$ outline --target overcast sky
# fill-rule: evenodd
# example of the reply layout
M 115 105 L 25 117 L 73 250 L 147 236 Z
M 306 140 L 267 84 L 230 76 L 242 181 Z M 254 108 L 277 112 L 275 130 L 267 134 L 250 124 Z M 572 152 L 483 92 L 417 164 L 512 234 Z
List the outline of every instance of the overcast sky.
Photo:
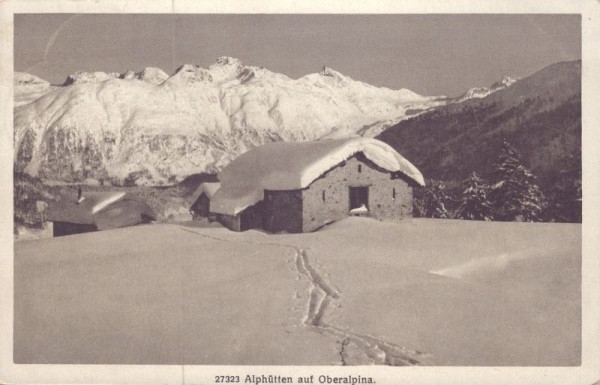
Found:
M 160 67 L 169 74 L 182 64 L 211 65 L 219 55 L 237 57 L 245 64 L 259 66 L 296 78 L 319 71 L 325 64 L 357 80 L 394 89 L 407 88 L 422 94 L 456 96 L 471 87 L 489 85 L 504 75 L 526 76 L 552 63 L 581 58 L 581 29 L 579 15 L 130 15 L 15 14 L 15 70 L 32 73 L 56 84 L 61 84 L 68 75 L 79 70 L 90 71 L 121 72 L 131 69 L 138 71 L 149 66 Z

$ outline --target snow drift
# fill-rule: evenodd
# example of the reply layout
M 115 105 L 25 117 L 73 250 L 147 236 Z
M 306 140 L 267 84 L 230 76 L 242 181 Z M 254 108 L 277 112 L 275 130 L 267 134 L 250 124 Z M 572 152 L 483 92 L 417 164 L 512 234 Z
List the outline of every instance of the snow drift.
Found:
M 380 167 L 391 172 L 402 172 L 420 185 L 424 185 L 423 177 L 417 168 L 388 145 L 378 140 L 367 138 L 345 139 L 290 143 L 281 142 L 268 144 L 251 150 L 243 154 L 223 169 L 219 175 L 221 186 L 211 201 L 211 212 L 234 215 L 264 198 L 264 190 L 290 190 L 306 188 L 316 179 L 335 166 L 358 153 L 362 153 L 371 161 Z
M 486 256 L 473 259 L 459 265 L 448 267 L 438 270 L 431 271 L 431 273 L 448 277 L 461 279 L 465 279 L 469 278 L 476 279 L 494 274 L 502 274 L 520 261 L 537 258 L 544 258 L 546 250 L 540 250 L 534 249 L 521 251 L 514 253 L 503 253 L 498 255 Z

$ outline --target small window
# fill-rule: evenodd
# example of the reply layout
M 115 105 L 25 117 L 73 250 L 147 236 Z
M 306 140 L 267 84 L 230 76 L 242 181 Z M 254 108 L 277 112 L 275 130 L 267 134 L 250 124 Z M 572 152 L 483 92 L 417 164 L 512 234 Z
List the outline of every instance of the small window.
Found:
M 326 198 L 325 197 L 325 190 L 323 190 L 322 193 L 322 200 L 324 203 Z
M 358 167 L 358 172 L 361 173 L 362 171 L 362 165 L 359 164 Z
M 395 188 L 393 188 L 392 195 L 393 200 L 397 199 L 396 198 L 396 192 Z

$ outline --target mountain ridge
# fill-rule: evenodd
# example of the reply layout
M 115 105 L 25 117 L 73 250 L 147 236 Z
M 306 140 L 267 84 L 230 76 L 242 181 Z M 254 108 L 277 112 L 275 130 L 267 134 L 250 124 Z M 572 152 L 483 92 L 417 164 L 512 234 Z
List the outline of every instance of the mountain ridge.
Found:
M 148 69 L 137 72 L 129 71 L 123 73 L 81 72 L 70 75 L 62 87 L 50 87 L 41 81 L 36 96 L 15 106 L 15 163 L 18 170 L 43 179 L 76 182 L 90 178 L 121 183 L 135 181 L 141 184 L 170 184 L 198 172 L 216 172 L 232 159 L 249 148 L 273 141 L 315 140 L 320 138 L 353 136 L 360 127 L 383 120 L 401 117 L 410 109 L 425 109 L 444 103 L 434 97 L 422 96 L 405 89 L 395 90 L 375 87 L 352 79 L 331 69 L 293 79 L 261 67 L 245 66 L 236 58 L 222 57 L 207 68 L 184 64 L 168 77 L 159 69 Z
M 79 71 L 68 76 L 63 86 L 53 86 L 34 75 L 15 73 L 15 163 L 17 170 L 48 180 L 73 183 L 93 179 L 119 184 L 172 184 L 196 173 L 216 173 L 231 160 L 248 149 L 268 142 L 328 139 L 358 136 L 374 137 L 408 119 L 412 120 L 442 108 L 463 109 L 518 86 L 520 82 L 506 76 L 485 89 L 486 94 L 467 97 L 423 96 L 404 88 L 394 90 L 357 81 L 327 66 L 320 71 L 294 79 L 262 67 L 243 65 L 239 59 L 223 56 L 207 68 L 185 63 L 169 75 L 159 68 L 150 67 L 137 71 L 130 70 L 120 73 L 86 72 Z M 402 149 L 401 153 L 411 159 L 412 151 Z
M 506 75 L 488 87 L 475 87 L 468 90 L 463 94 L 457 98 L 456 97 L 456 102 L 461 102 L 470 99 L 479 98 L 483 98 L 493 93 L 506 88 L 510 86 L 519 80 L 519 78 L 507 75 Z
M 470 99 L 461 103 L 445 105 L 435 110 L 404 120 L 382 132 L 378 137 L 408 157 L 423 173 L 427 178 L 457 181 L 466 178 L 470 172 L 475 171 L 488 176 L 504 138 L 513 144 L 522 155 L 524 164 L 532 170 L 546 186 L 551 185 L 562 167 L 561 161 L 564 157 L 580 155 L 581 151 L 581 60 L 553 63 L 535 73 L 516 82 L 510 86 L 481 98 Z

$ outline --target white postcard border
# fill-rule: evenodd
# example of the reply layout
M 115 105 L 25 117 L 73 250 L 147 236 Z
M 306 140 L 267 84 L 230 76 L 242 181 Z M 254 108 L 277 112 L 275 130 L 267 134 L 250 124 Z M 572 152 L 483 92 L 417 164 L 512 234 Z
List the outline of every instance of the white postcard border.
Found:
M 600 114 L 598 110 L 600 95 L 600 0 L 565 1 L 495 1 L 388 1 L 328 0 L 316 1 L 272 0 L 256 2 L 238 0 L 203 2 L 178 0 L 130 1 L 109 0 L 81 1 L 52 0 L 42 1 L 28 1 L 5 0 L 0 3 L 0 182 L 0 206 L 4 214 L 0 220 L 0 383 L 37 383 L 184 384 L 213 384 L 215 375 L 277 374 L 294 377 L 316 375 L 343 376 L 352 375 L 371 376 L 380 384 L 557 384 L 591 384 L 600 380 L 600 256 L 599 250 L 600 220 Z M 205 366 L 151 365 L 17 365 L 12 362 L 13 292 L 13 253 L 12 194 L 13 130 L 12 126 L 13 96 L 13 17 L 14 13 L 565 13 L 582 15 L 582 47 L 583 201 L 583 217 L 582 306 L 583 322 L 582 363 L 581 367 L 403 367 L 367 366 L 347 367 L 325 366 Z

